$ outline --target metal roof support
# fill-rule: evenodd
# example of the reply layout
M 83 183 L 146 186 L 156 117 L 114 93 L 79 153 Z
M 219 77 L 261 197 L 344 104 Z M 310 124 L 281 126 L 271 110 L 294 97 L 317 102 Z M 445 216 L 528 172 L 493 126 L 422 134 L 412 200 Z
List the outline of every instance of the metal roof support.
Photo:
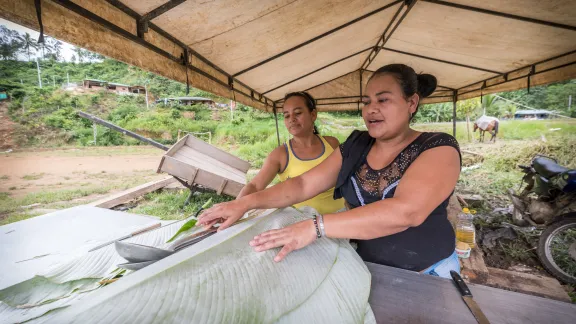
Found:
M 456 114 L 457 106 L 457 92 L 456 89 L 453 93 L 453 110 L 452 114 L 453 122 L 453 135 L 455 139 L 456 137 L 456 122 L 457 112 Z
M 138 36 L 142 38 L 144 34 L 148 31 L 149 23 L 151 20 L 155 18 L 172 9 L 187 0 L 171 0 L 141 16 L 137 21 L 137 30 Z
M 187 0 L 171 0 L 150 11 L 143 15 L 142 16 L 140 20 L 144 22 L 147 22 L 163 14 L 181 4 Z
M 282 52 L 260 62 L 256 64 L 234 74 L 233 76 L 236 77 L 269 62 L 289 53 L 322 38 L 362 20 L 382 11 L 387 9 L 401 2 L 403 0 L 398 0 L 386 5 L 366 14 L 346 23 L 326 32 L 311 39 Z
M 278 146 L 280 146 L 280 141 L 279 128 L 278 124 L 277 109 L 277 105 L 275 101 L 273 104 L 273 112 L 275 120 L 276 131 Z
M 372 52 L 368 56 L 362 65 L 360 70 L 366 70 L 377 56 L 381 49 L 391 37 L 394 32 L 417 2 L 419 0 L 404 0 L 403 3 L 393 17 L 387 26 L 382 35 L 374 47 Z M 392 29 L 387 36 L 388 29 L 389 30 L 399 14 L 402 10 L 405 5 L 407 8 L 406 10 Z
M 506 18 L 511 19 L 543 25 L 575 31 L 576 31 L 576 26 L 571 26 L 553 22 L 545 21 L 532 18 L 525 17 L 504 13 L 485 9 L 463 5 L 455 3 L 438 0 L 422 0 L 422 1 L 450 7 L 482 13 L 490 15 L 498 16 Z
M 504 83 L 513 81 L 539 74 L 550 71 L 562 68 L 568 66 L 576 64 L 576 60 L 571 62 L 567 63 L 554 67 L 543 70 L 526 75 L 521 76 L 514 78 L 506 78 L 505 81 L 500 82 L 492 84 L 487 88 L 499 85 Z M 461 95 L 481 90 L 479 89 L 474 89 L 460 93 L 458 94 Z M 484 81 L 479 81 L 467 86 L 460 88 L 461 89 L 468 87 L 472 85 L 477 84 L 482 82 Z M 540 64 L 538 63 L 533 66 Z
M 358 55 L 370 49 L 371 48 L 367 48 L 340 59 L 324 66 L 306 74 L 273 88 L 262 93 L 262 94 L 266 94 L 273 91 L 283 87 L 287 85 L 302 79 L 310 75 L 329 67 L 342 61 Z
M 560 58 L 566 56 L 576 53 L 576 49 L 571 51 L 567 52 L 535 63 L 503 73 L 505 81 L 490 85 L 491 86 L 498 85 L 509 81 L 513 81 L 518 79 L 524 77 L 524 76 L 517 78 L 509 79 L 509 74 L 528 68 Z M 482 83 L 484 81 L 488 81 L 495 77 L 491 77 L 484 80 L 477 81 L 473 83 L 463 86 L 455 90 L 460 90 L 474 85 Z M 574 64 L 575 62 L 564 64 L 559 66 L 547 69 L 542 71 L 537 71 L 539 72 L 534 74 L 536 74 L 544 72 Z M 471 91 L 475 91 L 480 89 L 477 89 Z M 472 92 L 469 91 L 465 93 Z
M 402 51 L 389 48 L 385 47 L 382 47 L 382 49 L 410 56 L 412 56 L 429 60 L 438 62 L 452 65 L 462 67 L 476 70 L 486 72 L 497 74 L 502 74 L 502 72 L 490 70 L 488 69 L 477 67 L 472 66 L 468 65 L 444 60 L 425 56 L 417 54 Z
M 359 71 L 359 91 L 360 99 L 358 102 L 358 114 L 361 115 L 360 108 L 360 101 L 363 95 L 363 71 L 361 68 Z

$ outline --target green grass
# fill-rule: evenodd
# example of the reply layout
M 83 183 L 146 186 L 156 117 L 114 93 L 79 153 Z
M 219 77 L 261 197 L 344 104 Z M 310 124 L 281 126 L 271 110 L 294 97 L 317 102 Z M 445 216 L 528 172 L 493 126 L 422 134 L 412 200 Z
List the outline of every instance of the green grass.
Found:
M 32 174 L 23 176 L 22 179 L 25 180 L 30 181 L 34 180 L 38 180 L 42 178 L 45 174 L 43 173 L 34 173 Z
M 134 213 L 160 217 L 161 219 L 174 220 L 184 219 L 192 215 L 207 201 L 212 198 L 213 205 L 214 204 L 234 199 L 233 197 L 222 195 L 220 196 L 212 192 L 203 192 L 198 195 L 195 195 L 191 198 L 190 203 L 187 207 L 182 208 L 185 201 L 189 194 L 189 190 L 179 190 L 177 191 L 162 191 L 150 193 L 145 195 L 143 201 L 135 208 L 130 210 L 130 213 Z
M 0 226 L 6 225 L 12 223 L 31 218 L 41 215 L 41 213 L 13 213 L 4 218 L 0 219 Z
M 131 188 L 143 182 L 141 179 L 133 179 L 119 184 L 111 185 L 100 187 L 87 187 L 78 189 L 60 190 L 57 191 L 47 190 L 28 194 L 22 198 L 16 199 L 12 199 L 8 193 L 0 192 L 0 215 L 6 215 L 3 220 L 10 219 L 16 219 L 21 220 L 27 213 L 20 213 L 19 210 L 22 206 L 26 206 L 38 203 L 44 205 L 41 207 L 62 208 L 69 208 L 78 205 L 88 203 L 85 201 L 73 201 L 73 200 L 93 195 L 100 195 L 105 194 L 113 190 L 118 189 L 123 190 Z M 14 215 L 21 215 L 17 217 L 11 217 Z
M 504 120 L 500 122 L 499 133 L 496 140 L 522 140 L 541 139 L 543 135 L 546 139 L 559 137 L 569 134 L 576 134 L 576 120 L 554 119 L 552 120 L 536 120 L 532 121 L 514 120 Z M 444 132 L 452 134 L 453 130 L 452 123 L 429 123 L 427 124 L 415 124 L 412 128 L 422 131 L 433 131 Z M 468 143 L 468 134 L 465 122 L 457 122 L 456 137 L 460 143 Z M 478 142 L 479 132 L 473 133 L 473 121 L 470 124 L 470 135 L 473 142 Z M 491 138 L 487 133 L 485 137 L 485 143 Z
M 0 180 L 6 181 L 4 180 L 8 180 L 11 178 L 7 175 L 2 175 L 1 177 L 0 175 Z

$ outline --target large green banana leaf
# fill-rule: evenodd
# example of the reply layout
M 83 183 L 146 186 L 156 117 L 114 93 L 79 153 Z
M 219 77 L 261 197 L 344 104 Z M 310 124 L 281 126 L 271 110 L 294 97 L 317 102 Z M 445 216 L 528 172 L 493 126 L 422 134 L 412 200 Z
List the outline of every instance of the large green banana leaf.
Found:
M 102 288 L 89 293 L 79 301 L 66 308 L 60 308 L 36 319 L 53 323 L 278 323 L 354 323 L 375 322 L 368 304 L 370 285 L 370 273 L 347 241 L 322 238 L 303 249 L 292 253 L 282 262 L 276 264 L 272 259 L 278 250 L 257 253 L 247 244 L 254 236 L 264 231 L 285 226 L 304 219 L 312 214 L 308 212 L 304 215 L 294 209 L 289 208 L 239 224 Z

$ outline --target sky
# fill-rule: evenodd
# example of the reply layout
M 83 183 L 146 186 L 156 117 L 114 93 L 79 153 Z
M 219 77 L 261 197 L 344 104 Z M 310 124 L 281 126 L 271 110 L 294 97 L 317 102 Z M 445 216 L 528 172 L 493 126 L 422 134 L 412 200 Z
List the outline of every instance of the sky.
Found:
M 37 40 L 39 36 L 39 32 L 17 24 L 7 20 L 0 18 L 0 25 L 3 25 L 10 29 L 15 30 L 23 34 L 27 32 L 35 39 Z M 71 56 L 74 54 L 73 49 L 73 45 L 62 41 L 63 45 L 61 54 L 66 61 L 70 61 Z M 18 58 L 24 60 L 24 57 Z

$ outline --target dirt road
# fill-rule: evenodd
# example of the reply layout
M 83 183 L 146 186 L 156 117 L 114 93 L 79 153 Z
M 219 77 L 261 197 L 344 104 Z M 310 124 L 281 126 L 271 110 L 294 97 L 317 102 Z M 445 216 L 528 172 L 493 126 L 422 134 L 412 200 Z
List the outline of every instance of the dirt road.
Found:
M 124 183 L 136 181 L 142 183 L 166 176 L 155 173 L 161 158 L 163 151 L 149 147 L 96 147 L 98 148 L 64 149 L 15 152 L 0 154 L 0 192 L 7 192 L 12 197 L 20 197 L 29 193 L 47 190 L 55 190 L 74 189 L 92 187 L 118 187 Z

